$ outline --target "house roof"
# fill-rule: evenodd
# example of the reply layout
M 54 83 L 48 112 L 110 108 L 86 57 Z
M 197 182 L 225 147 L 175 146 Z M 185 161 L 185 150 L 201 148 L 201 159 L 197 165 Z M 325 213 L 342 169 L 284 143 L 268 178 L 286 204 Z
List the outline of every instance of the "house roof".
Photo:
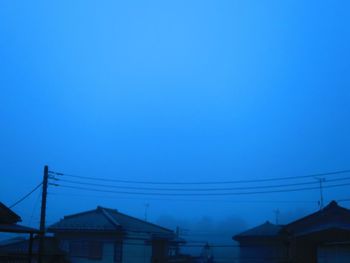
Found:
M 173 231 L 151 223 L 142 220 L 122 213 L 114 209 L 106 208 L 98 206 L 96 209 L 72 215 L 66 216 L 58 222 L 50 226 L 48 230 L 52 232 L 56 232 L 83 231 L 83 232 L 90 231 L 102 231 L 109 232 L 111 231 L 122 232 L 149 233 L 155 235 L 159 234 L 160 235 L 175 236 Z
M 18 242 L 26 240 L 24 237 L 18 236 L 16 237 L 15 237 L 3 240 L 0 241 L 0 247 L 5 246 L 16 243 L 18 243 Z
M 0 244 L 0 252 L 3 253 L 27 254 L 29 249 L 29 239 L 17 238 L 16 239 L 12 239 L 3 241 L 4 242 Z M 53 237 L 50 237 L 46 236 L 45 239 L 45 255 L 51 255 L 55 256 L 64 255 L 63 251 L 59 248 L 59 243 L 57 239 Z M 39 237 L 35 237 L 33 240 L 32 249 L 33 253 L 35 254 L 39 252 Z
M 21 220 L 20 216 L 19 216 L 9 208 L 7 206 L 0 202 L 0 232 L 22 233 L 38 233 L 39 231 L 33 228 L 25 226 L 19 225 L 16 223 L 21 221 Z
M 0 224 L 16 224 L 16 223 L 21 221 L 21 220 L 20 216 L 19 216 L 9 208 L 1 202 L 0 203 Z
M 251 237 L 273 237 L 278 236 L 279 233 L 283 226 L 270 223 L 271 222 L 267 221 L 266 222 L 256 227 L 250 229 L 239 234 L 234 236 L 233 238 L 236 240 L 238 240 L 242 238 Z
M 265 223 L 241 233 L 232 238 L 238 241 L 251 238 L 254 239 L 262 237 L 262 238 L 271 237 L 278 237 L 285 238 L 289 235 L 296 237 L 321 235 L 323 233 L 333 233 L 348 235 L 350 234 L 350 210 L 340 206 L 335 201 L 331 201 L 325 208 L 283 226 L 272 224 L 268 221 Z M 329 238 L 328 234 L 325 236 Z
M 18 233 L 39 233 L 40 231 L 36 229 L 29 227 L 16 224 L 0 224 L 0 232 Z
M 316 212 L 304 217 L 289 224 L 285 226 L 284 230 L 295 235 L 301 235 L 331 229 L 337 229 L 346 230 L 350 231 L 350 210 L 342 207 L 338 205 L 336 201 L 332 201 L 324 208 Z

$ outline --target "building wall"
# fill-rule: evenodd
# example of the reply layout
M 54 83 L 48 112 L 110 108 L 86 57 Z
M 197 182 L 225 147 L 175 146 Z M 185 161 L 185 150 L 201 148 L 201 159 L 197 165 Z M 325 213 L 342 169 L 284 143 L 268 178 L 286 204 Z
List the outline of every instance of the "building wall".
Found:
M 331 245 L 318 247 L 317 256 L 318 257 L 317 262 L 320 263 L 348 263 L 350 258 L 350 246 L 349 244 L 345 245 L 340 244 L 338 245 Z
M 151 246 L 145 245 L 144 241 L 136 240 L 127 240 L 127 239 L 123 241 L 123 245 L 122 249 L 123 253 L 122 258 L 122 263 L 151 263 L 151 257 L 152 251 Z M 103 243 L 103 252 L 101 260 L 96 260 L 87 258 L 75 257 L 70 257 L 72 263 L 112 263 L 114 262 L 114 243 L 110 242 L 105 242 L 107 243 Z
M 118 238 L 114 238 L 110 236 L 105 236 L 95 237 L 80 235 L 59 235 L 61 249 L 67 253 L 72 263 L 103 263 L 107 262 L 112 263 L 114 262 L 115 244 Z M 122 263 L 151 263 L 152 259 L 152 242 L 150 242 L 150 238 L 149 234 L 139 233 L 128 233 L 122 240 Z M 101 259 L 93 259 L 86 257 L 80 257 L 72 256 L 69 250 L 71 242 L 78 242 L 82 241 L 98 241 L 102 243 L 102 255 Z
M 103 242 L 103 246 L 102 250 L 103 252 L 102 254 L 102 258 L 98 260 L 94 259 L 90 259 L 85 257 L 76 257 L 70 256 L 69 258 L 71 262 L 72 263 L 98 263 L 96 262 L 103 263 L 113 263 L 114 261 L 114 243 L 108 242 L 104 243 Z
M 145 244 L 145 241 L 139 240 L 130 240 L 126 239 L 124 242 L 123 247 L 123 263 L 150 263 L 151 261 L 152 252 L 152 248 L 149 244 Z
M 240 263 L 265 263 L 284 262 L 287 258 L 288 254 L 288 250 L 286 246 L 279 242 L 265 242 L 262 240 L 258 242 L 240 242 L 240 250 L 239 255 Z
M 295 263 L 317 263 L 317 247 L 314 243 L 304 239 L 299 238 L 301 239 L 295 239 L 291 241 L 290 246 L 290 262 Z

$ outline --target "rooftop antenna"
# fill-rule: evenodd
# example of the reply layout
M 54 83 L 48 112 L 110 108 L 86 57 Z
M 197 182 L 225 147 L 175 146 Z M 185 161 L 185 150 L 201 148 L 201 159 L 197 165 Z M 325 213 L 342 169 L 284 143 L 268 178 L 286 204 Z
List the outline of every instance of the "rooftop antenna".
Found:
M 275 210 L 274 209 L 275 216 L 275 220 L 277 226 L 279 224 L 279 220 L 280 210 L 278 208 Z
M 144 214 L 145 218 L 145 221 L 147 221 L 148 217 L 148 215 L 149 203 L 145 203 L 145 216 Z
M 321 211 L 324 207 L 323 191 L 323 182 L 325 182 L 326 181 L 324 177 L 315 177 L 315 179 L 319 181 L 320 196 L 319 207 L 320 205 L 320 209 Z

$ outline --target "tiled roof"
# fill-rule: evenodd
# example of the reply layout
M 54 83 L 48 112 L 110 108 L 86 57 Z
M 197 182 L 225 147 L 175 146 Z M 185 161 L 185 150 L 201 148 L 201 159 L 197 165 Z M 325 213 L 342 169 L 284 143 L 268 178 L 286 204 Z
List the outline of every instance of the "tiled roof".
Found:
M 16 223 L 21 221 L 21 218 L 9 208 L 7 206 L 0 202 L 0 224 L 16 224 Z
M 23 254 L 27 254 L 29 249 L 29 240 L 27 239 L 14 239 L 10 240 L 7 240 L 7 243 L 0 244 L 0 253 L 15 253 L 20 255 Z M 47 237 L 46 235 L 45 240 L 45 255 L 50 255 L 57 256 L 65 254 L 59 248 L 59 243 L 57 239 L 53 237 Z M 32 250 L 34 254 L 38 253 L 39 249 L 39 238 L 38 236 L 33 239 Z
M 121 213 L 116 210 L 112 209 L 103 208 L 122 228 L 124 230 L 133 232 L 134 231 L 136 232 L 141 231 L 139 232 L 156 233 L 171 234 L 175 233 L 173 231 L 155 224 L 146 221 Z
M 174 235 L 173 231 L 162 227 L 139 219 L 122 213 L 114 209 L 104 208 L 99 206 L 96 209 L 72 215 L 66 216 L 58 222 L 54 224 L 49 227 L 49 231 L 53 232 L 72 231 L 108 231 L 106 232 L 115 231 L 132 232 L 139 233 L 137 232 L 145 233 L 165 235 Z
M 332 201 L 323 209 L 283 226 L 279 225 L 272 224 L 268 221 L 265 223 L 241 233 L 233 237 L 236 240 L 240 240 L 246 238 L 273 237 L 281 236 L 281 237 L 285 234 L 289 234 L 295 236 L 300 236 L 307 235 L 324 231 L 332 230 L 336 230 L 343 231 L 350 233 L 350 210 L 342 207 L 338 205 L 335 201 Z
M 20 217 L 14 212 L 9 208 L 2 203 L 0 201 L 0 232 L 21 233 L 38 233 L 39 231 L 33 228 L 20 225 L 16 223 L 22 221 Z
M 342 207 L 338 205 L 334 200 L 324 208 L 314 213 L 304 217 L 289 224 L 285 226 L 285 230 L 292 233 L 297 234 L 307 233 L 320 231 L 328 229 L 339 229 L 350 230 L 350 210 Z
M 279 233 L 282 228 L 282 226 L 273 224 L 268 221 L 266 221 L 266 222 L 256 227 L 250 229 L 239 234 L 235 236 L 234 237 L 235 240 L 237 240 L 241 238 L 250 237 L 271 237 L 278 236 Z
M 76 231 L 82 231 L 80 230 L 87 231 L 120 231 L 120 225 L 116 222 L 113 221 L 110 217 L 106 215 L 106 213 L 103 208 L 99 207 L 97 209 L 75 214 L 66 216 L 58 222 L 54 224 L 49 227 L 49 231 L 65 231 L 69 230 Z
M 39 233 L 40 231 L 36 229 L 29 227 L 24 226 L 16 224 L 0 224 L 0 232 L 20 233 Z

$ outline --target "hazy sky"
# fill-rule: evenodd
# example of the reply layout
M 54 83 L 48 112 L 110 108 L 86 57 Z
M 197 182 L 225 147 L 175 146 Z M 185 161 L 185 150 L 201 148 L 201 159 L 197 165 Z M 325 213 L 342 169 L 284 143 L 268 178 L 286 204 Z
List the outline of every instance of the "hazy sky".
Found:
M 0 200 L 9 206 L 36 186 L 42 178 L 43 167 L 46 163 L 51 170 L 83 176 L 148 181 L 218 181 L 293 176 L 350 169 L 350 28 L 350 1 L 259 0 L 253 1 L 190 1 L 0 1 L 0 149 L 1 189 Z M 162 215 L 185 220 L 207 216 L 218 221 L 233 217 L 242 218 L 249 226 L 274 219 L 273 210 L 279 208 L 283 216 L 316 211 L 319 198 L 319 190 L 280 194 L 214 197 L 150 197 L 96 193 L 50 186 L 47 215 L 49 224 L 67 214 L 94 208 L 99 204 L 142 218 L 145 212 L 145 203 L 149 203 L 148 218 L 156 222 Z M 25 224 L 38 226 L 40 194 L 36 192 L 13 209 L 22 216 Z M 325 189 L 325 200 L 350 198 L 348 187 Z

